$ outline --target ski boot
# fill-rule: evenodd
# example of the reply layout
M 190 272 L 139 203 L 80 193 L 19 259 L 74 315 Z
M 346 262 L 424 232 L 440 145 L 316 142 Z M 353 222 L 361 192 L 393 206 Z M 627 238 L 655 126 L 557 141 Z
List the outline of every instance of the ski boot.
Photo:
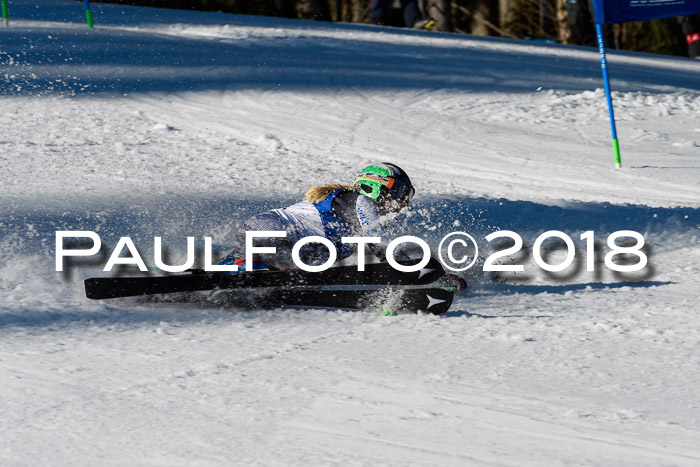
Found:
M 238 265 L 238 271 L 230 271 L 229 273 L 233 274 L 245 272 L 264 270 L 270 270 L 274 269 L 263 263 L 258 260 L 253 260 L 252 269 L 246 269 L 246 265 L 245 256 L 238 252 L 234 251 L 226 257 L 221 260 L 218 264 L 221 265 Z

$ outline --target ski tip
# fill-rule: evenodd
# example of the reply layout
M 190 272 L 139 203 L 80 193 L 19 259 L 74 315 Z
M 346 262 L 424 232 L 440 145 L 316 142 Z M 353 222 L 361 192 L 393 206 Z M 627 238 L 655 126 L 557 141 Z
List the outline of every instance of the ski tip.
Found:
M 444 283 L 445 287 L 449 288 L 453 288 L 456 293 L 461 293 L 467 290 L 468 286 L 467 281 L 463 277 L 453 274 L 446 274 L 444 277 Z

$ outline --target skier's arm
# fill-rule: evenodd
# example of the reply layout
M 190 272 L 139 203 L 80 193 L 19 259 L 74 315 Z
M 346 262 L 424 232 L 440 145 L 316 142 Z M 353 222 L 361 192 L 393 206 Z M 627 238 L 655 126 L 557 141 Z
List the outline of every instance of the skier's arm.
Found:
M 358 196 L 356 206 L 358 219 L 362 230 L 362 235 L 366 237 L 380 237 L 382 242 L 369 245 L 372 252 L 381 262 L 386 262 L 386 250 L 389 240 L 385 232 L 380 223 L 380 214 L 375 204 L 368 198 L 364 196 Z M 407 260 L 412 258 L 400 248 L 395 248 L 395 257 L 400 260 Z

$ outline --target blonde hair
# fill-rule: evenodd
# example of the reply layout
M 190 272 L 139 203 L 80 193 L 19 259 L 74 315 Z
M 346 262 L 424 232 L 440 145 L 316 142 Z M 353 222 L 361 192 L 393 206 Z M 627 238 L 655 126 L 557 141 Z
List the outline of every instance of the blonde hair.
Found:
M 311 187 L 306 193 L 303 199 L 304 201 L 308 201 L 313 203 L 317 203 L 322 201 L 326 199 L 329 195 L 335 191 L 340 190 L 348 190 L 352 191 L 353 189 L 351 186 L 339 184 L 326 184 L 324 185 Z

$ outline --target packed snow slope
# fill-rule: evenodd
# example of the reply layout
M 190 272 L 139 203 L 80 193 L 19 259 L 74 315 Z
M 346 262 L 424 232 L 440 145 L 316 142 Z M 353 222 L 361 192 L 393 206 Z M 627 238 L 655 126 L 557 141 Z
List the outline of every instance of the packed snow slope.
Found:
M 608 55 L 624 169 L 614 170 L 597 50 L 386 28 L 92 4 L 96 27 L 88 30 L 79 1 L 9 1 L 10 28 L 0 28 L 0 356 L 0 465 L 329 465 L 457 465 L 472 464 L 699 465 L 700 444 L 700 61 L 618 52 Z M 55 231 L 94 230 L 108 247 L 129 235 L 152 265 L 154 235 L 163 237 L 173 263 L 184 260 L 185 236 L 210 236 L 225 245 L 246 215 L 297 201 L 310 184 L 350 181 L 361 167 L 384 159 L 404 167 L 416 185 L 418 195 L 394 232 L 422 236 L 434 247 L 449 231 L 464 230 L 476 237 L 485 257 L 493 250 L 483 237 L 498 230 L 515 230 L 530 250 L 539 234 L 552 229 L 567 232 L 577 245 L 575 264 L 560 274 L 545 274 L 527 254 L 508 256 L 506 263 L 523 263 L 526 270 L 497 285 L 474 271 L 471 290 L 443 317 L 329 310 L 239 310 L 200 303 L 170 303 L 130 300 L 91 302 L 84 298 L 81 279 L 101 274 L 105 256 L 72 262 L 63 274 L 55 272 Z M 622 229 L 643 233 L 650 264 L 638 274 L 613 273 L 603 263 L 607 235 Z M 594 273 L 586 271 L 584 231 L 595 231 L 597 250 Z M 550 263 L 564 256 L 547 245 Z

